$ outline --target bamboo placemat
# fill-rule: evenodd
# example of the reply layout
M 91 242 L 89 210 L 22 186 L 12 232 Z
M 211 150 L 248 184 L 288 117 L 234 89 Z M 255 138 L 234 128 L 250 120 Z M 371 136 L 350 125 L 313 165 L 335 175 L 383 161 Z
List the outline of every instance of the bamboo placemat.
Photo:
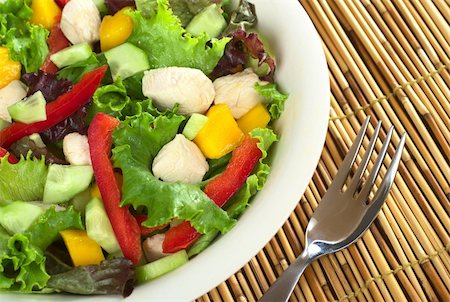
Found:
M 378 119 L 383 121 L 381 140 L 385 137 L 388 128 L 394 124 L 393 144 L 398 144 L 400 134 L 405 130 L 408 134 L 406 146 L 395 182 L 381 213 L 368 231 L 357 243 L 338 253 L 320 258 L 307 268 L 290 301 L 450 301 L 450 236 L 450 202 L 450 167 L 450 88 L 450 0 L 362 0 L 358 1 L 330 0 L 300 0 L 321 36 L 328 64 L 332 94 L 329 127 L 322 156 L 312 179 L 296 208 L 274 238 L 248 263 L 225 282 L 196 301 L 256 301 L 297 256 L 301 252 L 307 223 L 318 203 L 325 192 L 362 123 L 367 116 L 371 116 L 370 136 Z M 376 150 L 380 150 L 382 142 L 378 141 Z M 392 156 L 394 149 L 392 145 L 388 157 Z M 384 166 L 381 175 L 386 171 Z

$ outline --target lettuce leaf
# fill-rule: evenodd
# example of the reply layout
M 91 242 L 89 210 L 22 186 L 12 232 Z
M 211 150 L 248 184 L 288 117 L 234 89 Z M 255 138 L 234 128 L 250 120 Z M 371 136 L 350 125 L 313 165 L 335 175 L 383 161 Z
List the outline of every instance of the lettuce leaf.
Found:
M 157 0 L 158 6 L 157 12 L 151 19 L 145 19 L 140 11 L 129 12 L 134 22 L 133 32 L 127 41 L 144 50 L 148 56 L 151 68 L 174 66 L 195 68 L 201 70 L 206 74 L 210 74 L 223 54 L 226 45 L 230 39 L 229 38 L 215 39 L 211 40 L 206 34 L 199 37 L 193 37 L 185 31 L 181 24 L 179 19 L 174 15 L 168 5 L 168 0 Z
M 269 102 L 268 108 L 271 116 L 271 121 L 279 118 L 281 114 L 284 110 L 284 104 L 289 95 L 281 93 L 278 89 L 276 84 L 272 83 L 264 85 L 260 85 L 260 84 L 256 82 L 255 89 L 261 95 Z
M 29 201 L 42 200 L 45 183 L 48 169 L 43 158 L 39 160 L 31 157 L 31 153 L 29 153 L 27 157 L 21 157 L 20 161 L 15 164 L 11 164 L 8 162 L 6 157 L 0 158 L 0 202 L 21 200 L 19 201 Z
M 270 167 L 267 163 L 267 151 L 274 142 L 278 140 L 277 136 L 269 127 L 264 129 L 255 129 L 249 134 L 253 137 L 259 139 L 258 147 L 259 147 L 263 154 L 257 166 L 252 173 L 247 179 L 243 187 L 234 195 L 231 198 L 226 204 L 225 209 L 229 216 L 233 218 L 238 218 L 249 205 L 252 197 L 265 186 L 264 185 L 270 172 Z M 191 257 L 201 252 L 210 245 L 217 236 L 219 232 L 214 232 L 202 236 L 188 249 L 188 256 Z
M 83 75 L 97 68 L 106 64 L 106 59 L 103 54 L 92 54 L 90 57 L 83 61 L 78 62 L 60 69 L 57 73 L 59 79 L 66 79 L 74 84 L 80 81 Z M 105 76 L 104 81 L 108 78 Z
M 87 295 L 100 294 L 121 294 L 125 297 L 132 293 L 133 288 L 131 280 L 134 276 L 133 263 L 129 260 L 123 257 L 109 259 L 102 261 L 100 265 L 92 265 L 75 267 L 68 271 L 54 275 L 52 275 L 47 285 L 48 287 L 70 293 Z
M 45 258 L 43 251 L 57 238 L 59 231 L 70 228 L 82 229 L 83 227 L 80 214 L 71 208 L 65 211 L 58 212 L 52 207 L 39 217 L 26 232 L 9 236 L 5 230 L 0 227 L 0 290 L 16 291 L 25 293 L 29 292 L 42 290 L 46 285 L 50 277 L 45 270 Z
M 45 28 L 35 25 L 29 23 L 32 13 L 30 6 L 31 0 L 8 0 L 0 6 L 0 45 L 6 45 L 10 50 L 12 59 L 20 62 L 24 67 L 27 73 L 37 71 L 44 61 L 48 54 L 47 38 L 49 33 Z
M 102 112 L 118 119 L 123 120 L 128 116 L 132 116 L 139 115 L 143 112 L 147 112 L 154 116 L 157 116 L 163 114 L 173 114 L 176 109 L 172 110 L 167 110 L 165 113 L 161 112 L 155 107 L 150 99 L 140 100 L 133 100 L 130 98 L 124 82 L 119 78 L 115 83 L 103 86 L 97 89 L 93 96 L 93 100 L 91 105 L 88 110 L 88 114 L 87 118 L 89 122 L 97 113 Z
M 201 190 L 199 186 L 189 184 L 164 182 L 157 179 L 149 169 L 154 158 L 162 147 L 174 138 L 184 117 L 173 114 L 154 117 L 147 112 L 137 116 L 126 119 L 113 134 L 113 141 L 116 146 L 113 150 L 113 159 L 115 167 L 120 168 L 123 174 L 122 199 L 122 205 L 132 204 L 135 209 L 142 207 L 147 209 L 148 218 L 142 225 L 149 227 L 165 224 L 176 218 L 190 221 L 193 226 L 201 233 L 208 233 L 216 231 L 225 232 L 233 226 L 235 221 L 229 218 L 227 214 L 213 203 Z

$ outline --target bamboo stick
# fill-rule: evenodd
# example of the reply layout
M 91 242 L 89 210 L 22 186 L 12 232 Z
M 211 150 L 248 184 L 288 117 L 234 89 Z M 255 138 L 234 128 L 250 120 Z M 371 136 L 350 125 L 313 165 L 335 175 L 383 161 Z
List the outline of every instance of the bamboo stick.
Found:
M 228 302 L 233 302 L 234 300 L 234 299 L 231 294 L 227 285 L 225 282 L 223 282 L 217 287 L 223 301 Z
M 234 297 L 236 297 L 235 301 L 243 302 L 247 302 L 248 301 L 244 294 L 243 290 L 242 290 L 238 280 L 235 273 L 235 275 L 233 275 L 226 281 L 228 282 L 230 286 Z
M 248 301 L 249 302 L 254 302 L 256 301 L 254 297 L 253 293 L 247 281 L 241 271 L 240 271 L 236 274 L 239 282 L 245 295 L 245 297 Z
M 450 23 L 450 1 L 447 0 L 447 4 L 445 1 L 435 1 L 435 3 L 434 3 L 443 16 L 447 21 L 447 23 Z

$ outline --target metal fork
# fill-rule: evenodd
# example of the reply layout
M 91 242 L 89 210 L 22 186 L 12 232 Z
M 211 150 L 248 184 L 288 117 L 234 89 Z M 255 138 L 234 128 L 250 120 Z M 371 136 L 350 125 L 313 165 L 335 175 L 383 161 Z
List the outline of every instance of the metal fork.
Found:
M 391 188 L 398 167 L 407 134 L 403 133 L 390 165 L 378 189 L 374 194 L 372 201 L 368 204 L 369 196 L 384 160 L 393 131 L 393 126 L 389 130 L 380 152 L 366 181 L 362 185 L 362 178 L 369 162 L 381 127 L 381 120 L 376 126 L 374 134 L 362 159 L 355 173 L 346 190 L 343 191 L 343 187 L 356 159 L 369 122 L 369 117 L 364 123 L 347 155 L 341 165 L 335 178 L 316 209 L 307 227 L 305 235 L 305 248 L 295 261 L 269 289 L 259 301 L 264 302 L 276 302 L 287 301 L 304 270 L 309 264 L 320 256 L 336 252 L 348 246 L 361 237 L 377 216 Z

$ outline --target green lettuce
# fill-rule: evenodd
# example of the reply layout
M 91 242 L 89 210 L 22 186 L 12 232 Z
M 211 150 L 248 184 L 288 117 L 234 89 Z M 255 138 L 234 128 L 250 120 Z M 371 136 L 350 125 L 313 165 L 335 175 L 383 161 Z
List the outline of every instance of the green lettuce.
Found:
M 45 164 L 45 158 L 39 159 L 31 158 L 31 153 L 29 153 L 27 157 L 22 157 L 19 162 L 15 164 L 10 164 L 4 156 L 0 161 L 0 203 L 7 201 L 29 201 L 42 200 L 44 188 L 47 176 L 48 168 Z
M 277 85 L 273 83 L 264 85 L 260 85 L 259 83 L 256 83 L 255 88 L 269 103 L 268 107 L 272 120 L 278 119 L 284 110 L 284 104 L 289 95 L 287 95 L 282 93 L 278 90 Z
M 45 269 L 45 257 L 43 252 L 57 237 L 59 232 L 65 229 L 72 228 L 82 229 L 83 227 L 80 214 L 71 208 L 57 213 L 54 208 L 50 208 L 35 221 L 27 231 L 10 236 L 4 229 L 0 227 L 0 290 L 4 290 L 24 292 L 29 292 L 42 290 L 46 285 L 50 277 Z
M 139 115 L 143 112 L 148 112 L 155 116 L 162 114 L 154 107 L 152 102 L 150 99 L 142 100 L 132 100 L 129 96 L 126 88 L 122 80 L 119 78 L 115 83 L 103 86 L 97 89 L 93 96 L 91 105 L 88 110 L 88 120 L 90 121 L 97 113 L 102 112 L 122 120 L 129 116 Z M 171 112 L 169 109 L 167 112 Z
M 148 19 L 143 17 L 141 11 L 134 11 L 129 13 L 133 20 L 133 32 L 127 41 L 144 50 L 148 56 L 151 68 L 156 68 L 172 66 L 189 67 L 202 70 L 206 74 L 210 74 L 223 54 L 225 46 L 229 42 L 230 38 L 215 39 L 211 39 L 205 34 L 199 37 L 193 37 L 185 31 L 181 24 L 179 19 L 174 15 L 168 5 L 168 0 L 157 0 L 158 8 L 156 14 L 152 17 Z
M 10 50 L 12 59 L 20 62 L 24 67 L 27 72 L 35 72 L 42 65 L 48 54 L 48 48 L 47 43 L 48 31 L 43 27 L 31 24 L 29 20 L 32 14 L 30 6 L 31 0 L 8 0 L 0 5 L 0 45 L 6 45 Z
M 154 117 L 150 114 L 145 112 L 140 115 L 128 118 L 123 122 L 113 134 L 113 141 L 116 146 L 113 150 L 113 159 L 115 167 L 120 168 L 123 174 L 122 199 L 121 205 L 131 204 L 135 209 L 143 207 L 147 210 L 148 218 L 142 225 L 150 227 L 165 224 L 176 218 L 190 221 L 193 226 L 201 233 L 208 233 L 218 231 L 224 233 L 234 225 L 235 221 L 229 218 L 225 211 L 216 206 L 203 192 L 199 186 L 181 183 L 171 183 L 158 180 L 149 169 L 154 158 L 162 147 L 173 139 L 177 133 L 181 123 L 185 118 L 176 114 Z
M 72 82 L 72 83 L 76 83 L 80 81 L 83 75 L 99 67 L 107 64 L 106 59 L 103 54 L 93 54 L 85 60 L 81 61 L 65 67 L 59 70 L 57 74 L 59 79 L 66 79 Z M 109 80 L 108 77 L 105 77 L 104 80 Z
M 217 1 L 211 0 L 169 0 L 169 5 L 173 12 L 173 14 L 179 18 L 183 26 L 186 27 L 193 17 L 206 7 L 214 3 L 217 3 Z M 137 9 L 142 11 L 143 15 L 148 18 L 153 16 L 156 14 L 158 5 L 156 0 L 135 0 Z
M 258 147 L 262 152 L 262 156 L 258 164 L 241 189 L 235 194 L 234 194 L 226 204 L 224 208 L 230 217 L 234 218 L 238 218 L 244 211 L 248 207 L 252 197 L 259 191 L 261 190 L 265 183 L 270 172 L 270 167 L 267 163 L 267 151 L 274 142 L 278 140 L 277 136 L 270 128 L 261 129 L 259 128 L 254 130 L 250 134 L 251 136 L 259 139 Z M 199 253 L 209 246 L 213 240 L 218 236 L 218 231 L 201 236 L 191 247 L 188 252 L 189 258 Z

